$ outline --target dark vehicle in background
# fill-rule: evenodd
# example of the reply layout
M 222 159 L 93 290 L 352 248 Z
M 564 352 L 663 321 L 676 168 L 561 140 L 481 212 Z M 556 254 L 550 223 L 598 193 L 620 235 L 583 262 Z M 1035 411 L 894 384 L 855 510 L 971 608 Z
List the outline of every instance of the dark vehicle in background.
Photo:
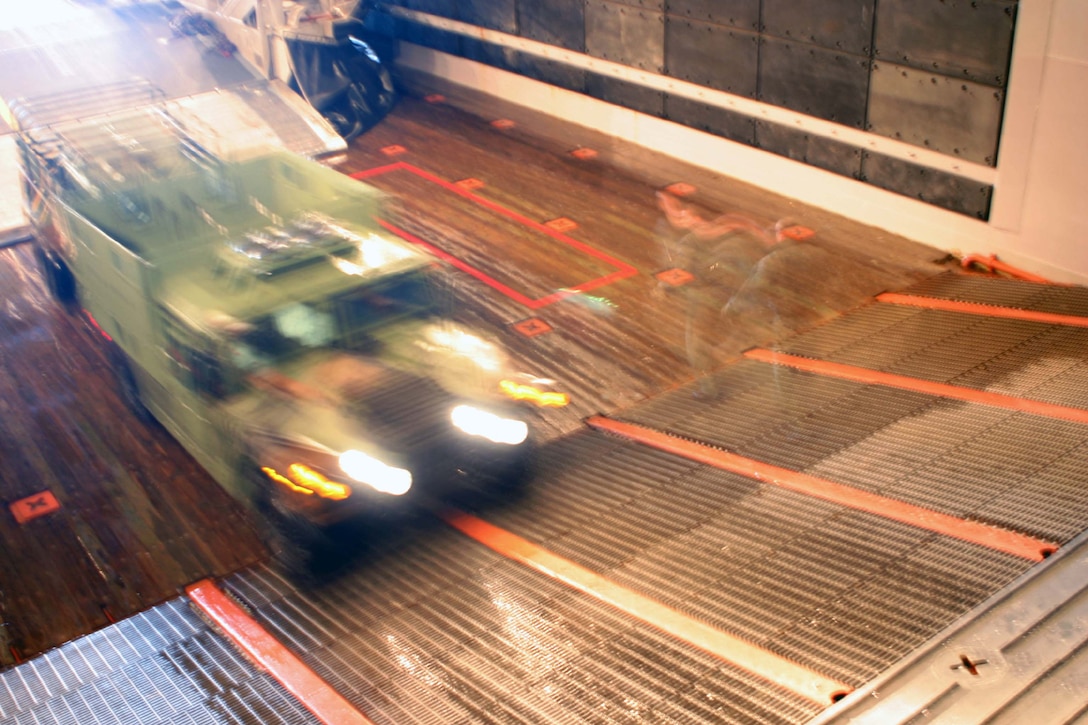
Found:
M 350 140 L 380 121 L 395 104 L 396 96 L 393 80 L 386 64 L 392 47 L 386 39 L 369 29 L 366 21 L 373 8 L 370 0 L 316 0 L 296 2 L 291 0 L 182 0 L 178 5 L 185 10 L 174 19 L 175 31 L 215 37 L 217 46 L 224 44 L 255 73 L 262 77 L 287 83 L 326 118 L 345 139 Z

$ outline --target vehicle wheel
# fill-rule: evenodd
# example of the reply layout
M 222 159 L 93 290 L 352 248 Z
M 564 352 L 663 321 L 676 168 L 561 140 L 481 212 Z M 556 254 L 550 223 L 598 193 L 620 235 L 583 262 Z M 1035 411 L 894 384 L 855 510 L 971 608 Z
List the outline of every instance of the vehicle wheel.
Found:
M 124 353 L 116 347 L 111 347 L 110 361 L 122 400 L 132 413 L 144 423 L 150 423 L 154 420 L 152 415 L 143 402 L 135 376 Z
M 335 547 L 327 531 L 298 514 L 284 509 L 273 502 L 266 483 L 263 481 L 257 509 L 262 521 L 262 537 L 274 564 L 287 578 L 297 583 L 312 584 L 329 574 L 335 567 L 338 560 Z
M 359 135 L 362 131 L 362 124 L 357 121 L 354 113 L 348 104 L 344 103 L 338 108 L 324 112 L 325 117 L 333 127 L 337 134 L 349 142 Z
M 56 258 L 37 243 L 34 247 L 35 256 L 47 288 L 51 296 L 69 311 L 76 309 L 77 293 L 77 287 L 75 279 L 66 263 Z

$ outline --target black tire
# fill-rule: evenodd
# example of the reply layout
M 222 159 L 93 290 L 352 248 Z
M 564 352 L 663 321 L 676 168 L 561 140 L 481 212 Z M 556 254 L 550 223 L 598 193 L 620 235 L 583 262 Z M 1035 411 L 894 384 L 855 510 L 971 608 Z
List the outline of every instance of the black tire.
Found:
M 312 585 L 329 575 L 339 563 L 336 547 L 328 531 L 299 514 L 286 510 L 275 501 L 275 495 L 270 489 L 270 481 L 257 481 L 261 487 L 258 494 L 257 511 L 261 521 L 261 534 L 274 566 L 288 579 L 298 584 Z M 261 476 L 256 466 L 252 466 L 251 476 Z
M 45 283 L 50 295 L 70 312 L 77 308 L 77 286 L 76 281 L 67 264 L 46 250 L 39 244 L 35 244 L 34 253 Z
M 118 387 L 118 391 L 127 408 L 140 420 L 145 423 L 151 423 L 155 420 L 143 402 L 137 381 L 126 356 L 117 346 L 111 346 L 109 357 L 111 366 Z

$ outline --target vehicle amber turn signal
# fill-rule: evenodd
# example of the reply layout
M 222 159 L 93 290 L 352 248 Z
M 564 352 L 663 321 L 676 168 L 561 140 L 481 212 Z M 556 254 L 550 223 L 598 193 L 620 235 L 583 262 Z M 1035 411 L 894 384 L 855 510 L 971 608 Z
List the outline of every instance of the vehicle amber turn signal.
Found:
M 266 467 L 262 467 L 262 471 L 271 479 L 287 487 L 294 492 L 306 495 L 316 494 L 321 497 L 336 500 L 346 499 L 351 493 L 350 487 L 330 480 L 318 472 L 302 464 L 294 463 L 288 468 L 288 476 L 284 476 L 273 469 Z
M 515 400 L 527 400 L 541 407 L 562 407 L 567 405 L 570 399 L 568 393 L 543 391 L 531 385 L 520 384 L 510 380 L 501 380 L 500 388 L 504 394 Z

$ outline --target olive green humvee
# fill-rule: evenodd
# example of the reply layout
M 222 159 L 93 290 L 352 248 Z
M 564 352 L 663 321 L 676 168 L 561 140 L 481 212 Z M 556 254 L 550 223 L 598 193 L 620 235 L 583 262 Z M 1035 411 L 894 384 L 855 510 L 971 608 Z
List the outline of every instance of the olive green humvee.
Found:
M 330 525 L 423 492 L 444 489 L 458 480 L 509 480 L 521 469 L 531 440 L 525 386 L 515 381 L 503 348 L 483 334 L 436 315 L 435 259 L 379 225 L 382 193 L 319 163 L 281 151 L 253 148 L 229 156 L 213 153 L 157 103 L 92 116 L 49 118 L 51 104 L 36 122 L 32 102 L 11 105 L 18 128 L 26 209 L 36 236 L 34 249 L 51 292 L 60 302 L 88 318 L 107 347 L 121 392 L 134 410 L 159 421 L 224 488 L 262 513 L 277 532 L 278 554 L 306 559 Z

